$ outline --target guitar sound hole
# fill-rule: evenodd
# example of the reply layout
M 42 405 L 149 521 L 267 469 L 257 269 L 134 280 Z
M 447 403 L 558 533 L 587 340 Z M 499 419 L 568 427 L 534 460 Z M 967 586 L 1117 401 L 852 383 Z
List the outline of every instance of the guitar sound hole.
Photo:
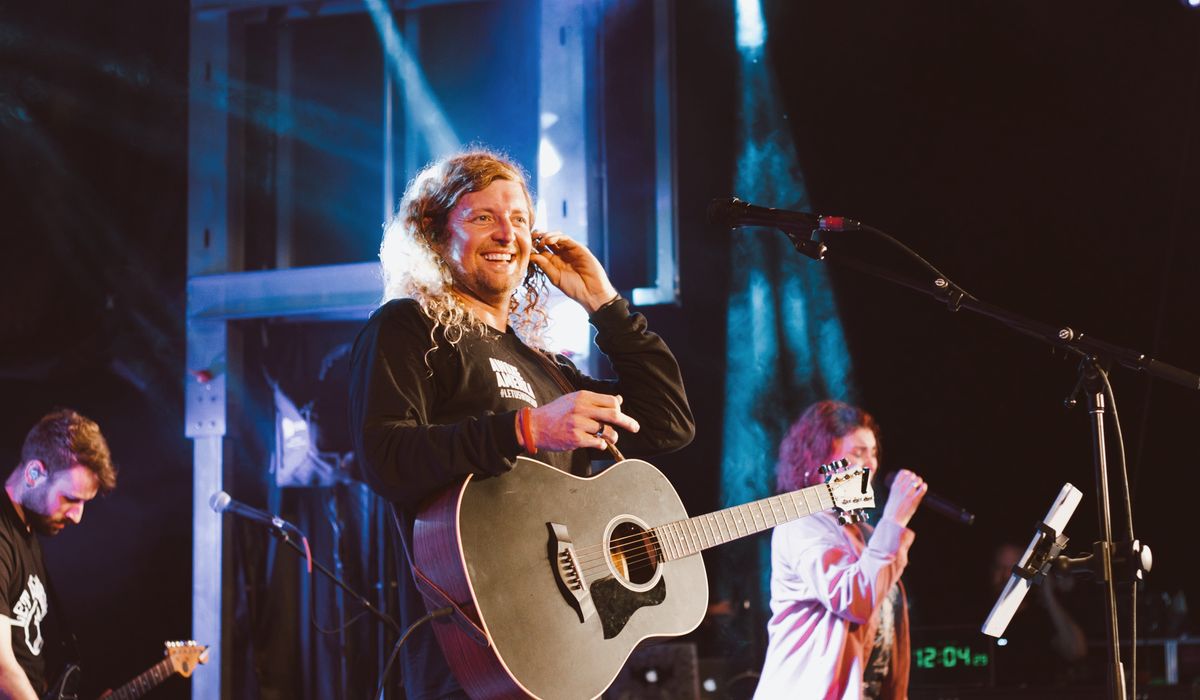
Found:
M 626 521 L 617 525 L 612 532 L 610 540 L 610 557 L 614 567 L 621 577 L 633 584 L 638 585 L 647 583 L 653 578 L 658 566 L 658 544 L 653 534 L 636 523 Z

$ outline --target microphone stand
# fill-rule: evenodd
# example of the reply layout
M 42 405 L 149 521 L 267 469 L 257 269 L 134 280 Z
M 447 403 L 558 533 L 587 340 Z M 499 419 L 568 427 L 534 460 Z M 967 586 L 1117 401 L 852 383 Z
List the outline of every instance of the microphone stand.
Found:
M 356 591 L 347 584 L 333 572 L 319 562 L 312 558 L 310 554 L 290 537 L 287 528 L 292 526 L 283 521 L 283 525 L 269 524 L 270 531 L 278 540 L 287 545 L 311 563 L 314 568 L 360 603 L 365 609 L 390 628 L 394 633 L 399 634 L 401 630 L 397 623 L 373 605 L 367 598 Z M 314 596 L 315 591 L 309 593 Z
M 1126 700 L 1125 681 L 1121 659 L 1113 561 L 1127 562 L 1137 555 L 1140 547 L 1134 538 L 1131 513 L 1127 514 L 1125 542 L 1113 542 L 1105 441 L 1104 418 L 1106 410 L 1104 364 L 1115 362 L 1195 390 L 1200 390 L 1200 376 L 1127 349 L 1092 337 L 1068 326 L 1053 326 L 1024 317 L 976 299 L 943 275 L 934 275 L 932 280 L 917 280 L 865 262 L 816 240 L 821 230 L 798 226 L 776 226 L 785 233 L 799 252 L 816 260 L 830 260 L 875 277 L 922 292 L 945 303 L 952 313 L 964 308 L 999 321 L 1021 333 L 1038 338 L 1082 357 L 1075 392 L 1085 390 L 1088 396 L 1100 526 L 1103 540 L 1095 543 L 1092 565 L 1104 582 L 1108 652 L 1108 684 L 1113 700 Z M 1125 478 L 1121 483 L 1125 493 L 1129 492 L 1129 482 Z M 861 229 L 888 236 L 864 225 Z M 1067 401 L 1068 406 L 1075 404 L 1072 398 Z M 1142 578 L 1140 569 L 1134 578 Z M 1135 644 L 1131 653 L 1137 655 Z M 1120 566 L 1126 572 L 1130 567 Z

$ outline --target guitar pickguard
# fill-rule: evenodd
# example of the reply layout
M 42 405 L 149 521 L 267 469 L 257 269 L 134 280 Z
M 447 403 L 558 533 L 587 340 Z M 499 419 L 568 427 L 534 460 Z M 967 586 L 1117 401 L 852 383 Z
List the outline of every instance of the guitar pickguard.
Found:
M 611 639 L 620 634 L 634 613 L 643 607 L 661 604 L 666 599 L 665 586 L 665 578 L 661 578 L 651 589 L 641 592 L 633 591 L 622 585 L 615 579 L 610 577 L 594 582 L 590 588 L 591 597 L 600 618 L 604 639 Z

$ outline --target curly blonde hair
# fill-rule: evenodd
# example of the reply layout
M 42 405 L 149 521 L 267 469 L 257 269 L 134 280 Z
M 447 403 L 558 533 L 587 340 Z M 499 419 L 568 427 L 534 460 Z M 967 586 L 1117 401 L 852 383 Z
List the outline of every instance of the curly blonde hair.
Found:
M 445 340 L 453 346 L 469 333 L 484 335 L 484 323 L 468 310 L 455 290 L 450 269 L 439 250 L 445 239 L 448 216 L 464 195 L 484 190 L 498 179 L 519 183 L 528 201 L 532 229 L 533 205 L 525 174 L 517 164 L 504 156 L 486 149 L 474 149 L 427 165 L 408 185 L 395 216 L 386 224 L 380 251 L 384 285 L 384 302 L 400 298 L 413 298 L 434 323 L 434 331 L 441 326 Z M 531 263 L 523 285 L 511 298 L 509 323 L 522 341 L 531 346 L 544 349 L 544 336 L 548 321 L 545 305 L 548 290 L 546 275 Z

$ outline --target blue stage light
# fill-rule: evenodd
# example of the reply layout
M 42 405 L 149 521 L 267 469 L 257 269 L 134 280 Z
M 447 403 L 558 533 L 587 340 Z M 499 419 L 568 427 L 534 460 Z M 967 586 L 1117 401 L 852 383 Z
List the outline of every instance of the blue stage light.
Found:
M 736 0 L 736 43 L 739 49 L 743 51 L 760 49 L 765 42 L 766 32 L 765 22 L 762 11 L 761 0 Z
M 437 100 L 419 64 L 405 44 L 388 7 L 384 0 L 366 0 L 365 4 L 380 36 L 390 74 L 403 91 L 407 102 L 411 106 L 410 113 L 416 117 L 418 132 L 426 139 L 430 152 L 436 159 L 457 151 L 461 145 L 443 110 Z
M 752 228 L 732 234 L 730 249 L 730 292 L 726 311 L 727 339 L 725 414 L 721 463 L 721 499 L 724 506 L 738 505 L 771 495 L 774 480 L 774 450 L 790 424 L 807 404 L 822 398 L 854 399 L 851 363 L 831 287 L 823 269 L 796 253 L 782 232 Z M 811 208 L 792 133 L 769 60 L 763 60 L 766 29 L 760 0 L 736 0 L 736 42 L 740 57 L 736 168 L 733 192 L 749 200 L 798 211 Z M 770 538 L 762 538 L 723 551 L 724 568 L 744 579 L 746 571 L 758 570 L 762 600 L 770 598 Z M 726 579 L 717 585 L 734 590 L 745 584 Z

